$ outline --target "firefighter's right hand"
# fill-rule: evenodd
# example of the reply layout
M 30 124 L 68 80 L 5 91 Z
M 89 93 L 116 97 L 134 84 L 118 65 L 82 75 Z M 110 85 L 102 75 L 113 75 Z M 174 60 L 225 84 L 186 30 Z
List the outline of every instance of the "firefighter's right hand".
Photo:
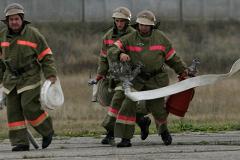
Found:
M 189 73 L 188 75 L 188 70 L 186 69 L 181 73 L 179 74 L 178 79 L 181 81 L 186 79 L 190 77 L 188 77 Z
M 47 78 L 47 79 L 51 81 L 51 82 L 53 85 L 56 81 L 57 80 L 56 76 L 52 75 Z
M 90 86 L 96 84 L 97 84 L 97 83 L 96 79 L 92 79 L 88 80 L 88 85 Z
M 129 61 L 131 60 L 130 56 L 124 53 L 121 53 L 120 56 L 120 61 L 124 62 Z
M 93 85 L 98 83 L 98 81 L 105 78 L 105 76 L 101 75 L 97 75 L 96 78 L 92 79 L 91 78 L 88 82 L 88 85 Z

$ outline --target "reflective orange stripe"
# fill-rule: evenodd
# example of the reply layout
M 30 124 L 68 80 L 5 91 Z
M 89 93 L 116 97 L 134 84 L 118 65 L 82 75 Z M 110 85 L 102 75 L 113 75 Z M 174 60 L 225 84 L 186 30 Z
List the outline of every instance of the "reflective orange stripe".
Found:
M 46 111 L 40 115 L 37 119 L 33 120 L 28 120 L 28 121 L 32 126 L 36 126 L 40 124 L 48 117 L 48 113 Z
M 175 50 L 172 48 L 166 55 L 165 57 L 166 61 L 171 59 L 173 56 L 174 54 L 175 56 Z
M 107 51 L 103 50 L 101 50 L 100 55 L 101 56 L 106 57 L 107 55 Z
M 106 44 L 110 45 L 114 43 L 114 40 L 108 39 L 110 40 L 104 40 L 103 43 Z
M 114 43 L 120 50 L 124 50 L 123 47 L 123 45 L 121 41 L 119 40 L 118 40 Z
M 108 109 L 108 115 L 112 117 L 117 117 L 118 111 L 117 109 L 110 107 Z
M 39 54 L 38 56 L 38 60 L 40 60 L 44 58 L 47 54 L 52 54 L 51 50 L 52 49 L 48 48 L 46 49 Z
M 126 49 L 129 51 L 136 52 L 140 52 L 144 49 L 142 47 L 136 46 L 126 46 Z
M 14 122 L 8 123 L 8 127 L 11 128 L 22 126 L 25 126 L 26 125 L 25 121 L 17 121 L 19 122 Z
M 165 51 L 166 47 L 162 45 L 152 45 L 154 46 L 150 46 L 149 49 L 151 51 L 157 51 L 157 50 L 161 51 Z
M 117 120 L 123 120 L 129 122 L 135 122 L 136 121 L 136 117 L 130 117 L 122 115 L 118 115 L 117 118 Z
M 0 46 L 5 47 L 9 47 L 10 45 L 10 43 L 8 42 L 0 42 Z
M 17 44 L 27 46 L 34 48 L 37 48 L 37 44 L 29 41 L 19 40 L 17 40 Z
M 136 119 L 136 117 L 131 117 L 120 115 L 118 115 L 116 121 L 116 123 L 121 123 L 127 125 L 135 125 Z
M 118 110 L 111 107 L 109 107 L 108 110 L 108 112 L 115 113 L 113 114 L 118 114 Z

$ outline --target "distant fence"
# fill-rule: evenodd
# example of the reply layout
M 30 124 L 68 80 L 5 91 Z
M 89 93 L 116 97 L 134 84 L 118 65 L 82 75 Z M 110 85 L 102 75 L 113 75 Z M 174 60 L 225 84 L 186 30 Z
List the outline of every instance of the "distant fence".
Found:
M 95 22 L 110 21 L 112 12 L 113 9 L 119 6 L 126 6 L 132 11 L 133 17 L 140 11 L 144 9 L 149 9 L 153 11 L 156 15 L 156 16 L 166 20 L 180 21 L 189 20 L 201 20 L 205 21 L 212 20 L 240 20 L 240 0 L 0 0 L 0 17 L 4 17 L 4 9 L 9 3 L 16 2 L 22 4 L 25 8 L 26 16 L 29 20 L 36 21 L 70 21 L 91 22 Z

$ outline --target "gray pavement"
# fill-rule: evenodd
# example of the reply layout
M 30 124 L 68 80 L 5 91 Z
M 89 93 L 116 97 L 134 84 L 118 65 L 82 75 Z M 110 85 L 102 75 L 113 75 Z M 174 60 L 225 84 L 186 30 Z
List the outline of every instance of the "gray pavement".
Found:
M 234 131 L 232 132 L 206 133 L 190 133 L 172 134 L 173 138 L 173 144 L 169 146 L 163 145 L 160 137 L 156 135 L 151 135 L 144 141 L 140 140 L 140 136 L 135 136 L 132 141 L 133 147 L 127 148 L 117 148 L 113 146 L 103 145 L 100 144 L 101 138 L 87 137 L 76 137 L 72 138 L 68 137 L 54 137 L 53 143 L 47 149 L 41 150 L 42 149 L 36 150 L 31 146 L 31 151 L 27 152 L 11 152 L 11 148 L 9 140 L 0 140 L 0 159 L 7 160 L 29 159 L 34 160 L 34 159 L 49 160 L 76 160 L 74 159 L 87 160 L 89 159 L 94 160 L 123 160 L 127 159 L 136 160 L 153 160 L 157 159 L 166 160 L 168 159 L 173 160 L 240 160 L 240 131 Z M 41 139 L 37 139 L 38 143 L 41 144 Z M 121 139 L 116 139 L 117 143 Z

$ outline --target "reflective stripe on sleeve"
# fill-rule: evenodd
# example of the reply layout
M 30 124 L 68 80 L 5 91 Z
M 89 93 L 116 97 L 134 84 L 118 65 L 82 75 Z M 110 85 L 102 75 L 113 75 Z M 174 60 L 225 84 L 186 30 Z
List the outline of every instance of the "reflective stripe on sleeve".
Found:
M 165 59 L 166 61 L 170 60 L 175 54 L 176 53 L 174 49 L 173 48 L 166 54 Z
M 122 42 L 119 40 L 118 40 L 114 43 L 122 52 L 124 50 Z
M 103 43 L 108 45 L 112 45 L 114 42 L 114 40 L 109 39 L 107 40 L 103 40 Z
M 100 56 L 105 57 L 107 57 L 107 51 L 103 50 L 101 50 L 100 55 Z
M 48 48 L 46 49 L 39 54 L 38 56 L 38 60 L 42 60 L 46 55 L 51 54 L 52 54 L 52 52 L 50 48 Z

